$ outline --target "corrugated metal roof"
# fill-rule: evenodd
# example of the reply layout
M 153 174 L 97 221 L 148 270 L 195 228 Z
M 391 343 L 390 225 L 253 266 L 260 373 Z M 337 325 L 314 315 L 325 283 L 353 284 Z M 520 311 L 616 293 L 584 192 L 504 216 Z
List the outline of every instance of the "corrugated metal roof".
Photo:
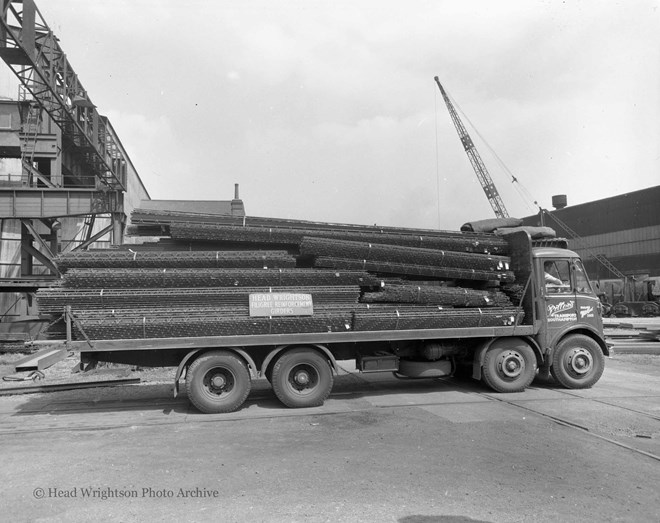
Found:
M 551 215 L 556 216 L 582 237 L 653 226 L 660 225 L 660 186 L 650 188 L 560 209 L 549 211 Z M 541 224 L 538 214 L 523 218 L 523 224 L 536 226 Z M 546 225 L 554 228 L 560 236 L 565 234 L 558 223 L 553 223 L 552 217 L 546 217 Z

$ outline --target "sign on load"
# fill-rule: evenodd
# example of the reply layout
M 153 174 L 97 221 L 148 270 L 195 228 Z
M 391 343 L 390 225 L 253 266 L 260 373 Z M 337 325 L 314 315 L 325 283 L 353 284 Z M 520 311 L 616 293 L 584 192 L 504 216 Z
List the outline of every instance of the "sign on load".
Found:
M 294 316 L 313 316 L 313 302 L 311 294 L 301 293 L 277 293 L 271 292 L 269 293 L 251 293 L 249 296 L 249 312 L 251 317 Z

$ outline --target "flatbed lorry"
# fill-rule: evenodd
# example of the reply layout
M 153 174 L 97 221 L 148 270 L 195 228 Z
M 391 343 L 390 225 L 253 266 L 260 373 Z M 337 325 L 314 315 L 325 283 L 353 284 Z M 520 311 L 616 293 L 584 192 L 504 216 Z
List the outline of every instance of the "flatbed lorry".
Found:
M 579 256 L 560 242 L 533 242 L 527 231 L 519 231 L 506 235 L 511 254 L 511 268 L 523 288 L 519 305 L 525 316 L 513 317 L 500 326 L 399 329 L 335 332 L 296 332 L 290 333 L 131 339 L 72 340 L 71 332 L 76 314 L 66 313 L 67 330 L 66 347 L 80 351 L 82 365 L 98 362 L 110 362 L 146 366 L 176 366 L 174 392 L 176 397 L 180 379 L 185 377 L 185 392 L 194 406 L 204 413 L 230 412 L 240 408 L 249 395 L 252 379 L 267 378 L 279 400 L 288 407 L 310 407 L 322 405 L 332 390 L 338 360 L 355 360 L 359 372 L 389 372 L 408 378 L 435 378 L 452 375 L 460 368 L 471 368 L 471 375 L 501 393 L 524 391 L 538 375 L 553 376 L 559 385 L 568 388 L 589 388 L 602 376 L 609 349 L 604 340 L 600 302 L 589 281 Z M 554 283 L 547 282 L 547 271 L 552 271 Z

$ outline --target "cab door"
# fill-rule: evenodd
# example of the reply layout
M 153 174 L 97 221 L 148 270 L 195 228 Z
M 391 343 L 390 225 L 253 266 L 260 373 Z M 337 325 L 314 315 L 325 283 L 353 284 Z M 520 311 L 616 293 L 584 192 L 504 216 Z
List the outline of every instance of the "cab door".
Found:
M 556 340 L 566 332 L 574 328 L 580 323 L 598 332 L 602 331 L 602 320 L 599 301 L 592 288 L 580 259 L 558 258 L 543 260 L 542 283 L 542 302 L 545 307 L 544 311 L 546 322 L 545 336 L 548 346 L 554 346 Z
M 544 259 L 541 273 L 542 283 L 542 303 L 545 308 L 544 313 L 546 321 L 546 343 L 550 346 L 554 346 L 554 341 L 578 322 L 578 308 L 576 294 L 574 289 L 571 262 L 568 258 Z

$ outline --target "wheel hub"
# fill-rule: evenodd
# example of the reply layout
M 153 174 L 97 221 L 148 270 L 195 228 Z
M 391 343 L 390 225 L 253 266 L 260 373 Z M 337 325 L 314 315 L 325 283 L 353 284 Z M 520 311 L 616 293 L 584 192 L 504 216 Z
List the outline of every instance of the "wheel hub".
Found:
M 577 348 L 572 351 L 568 356 L 568 366 L 575 374 L 583 375 L 589 372 L 593 367 L 593 358 L 590 352 L 585 349 Z
M 221 389 L 226 386 L 226 381 L 225 377 L 221 374 L 216 374 L 212 377 L 211 381 L 211 385 L 215 388 L 217 389 Z
M 512 379 L 519 377 L 523 372 L 525 368 L 525 362 L 522 356 L 518 353 L 514 351 L 509 351 L 502 354 L 501 357 L 499 367 L 501 373 L 506 377 Z
M 307 372 L 303 370 L 298 370 L 300 371 L 296 372 L 294 376 L 294 380 L 297 385 L 304 386 L 310 383 L 310 377 Z

